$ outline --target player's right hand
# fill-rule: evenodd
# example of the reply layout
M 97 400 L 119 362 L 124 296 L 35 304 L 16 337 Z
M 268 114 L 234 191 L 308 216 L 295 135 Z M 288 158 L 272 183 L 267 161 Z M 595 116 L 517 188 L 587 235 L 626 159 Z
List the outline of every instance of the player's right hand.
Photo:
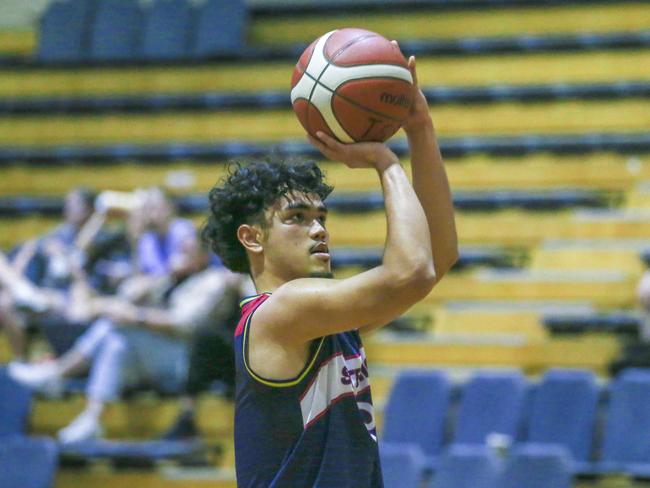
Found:
M 329 136 L 323 132 L 319 131 L 316 138 L 308 136 L 311 143 L 326 157 L 331 160 L 341 162 L 350 168 L 373 168 L 381 171 L 394 164 L 399 164 L 399 160 L 395 154 L 388 146 L 383 143 L 375 142 L 364 142 L 344 144 Z

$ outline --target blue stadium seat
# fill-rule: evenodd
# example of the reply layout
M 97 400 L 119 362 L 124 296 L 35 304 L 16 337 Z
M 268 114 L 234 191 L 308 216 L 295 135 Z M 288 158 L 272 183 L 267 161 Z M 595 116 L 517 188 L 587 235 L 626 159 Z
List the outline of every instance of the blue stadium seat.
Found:
M 492 433 L 507 435 L 514 441 L 517 437 L 523 410 L 526 390 L 526 384 L 523 376 L 519 371 L 497 372 L 487 372 L 478 373 L 464 385 L 457 420 L 454 442 L 462 444 L 484 444 L 488 435 Z
M 420 449 L 416 446 L 412 444 L 380 444 L 380 457 L 385 488 L 419 488 L 425 469 L 425 459 Z
M 381 438 L 383 443 L 415 443 L 431 461 L 440 453 L 444 439 L 446 418 L 450 397 L 450 387 L 449 380 L 443 372 L 432 370 L 408 370 L 402 372 L 397 378 L 389 396 L 385 411 L 383 431 Z
M 500 461 L 492 449 L 484 445 L 474 445 L 452 444 L 446 452 L 441 456 L 436 470 L 428 488 L 497 488 L 496 484 L 501 465 Z
M 89 58 L 95 61 L 121 61 L 134 59 L 138 55 L 142 31 L 142 13 L 136 0 L 97 0 L 98 4 L 94 21 L 91 28 Z
M 84 49 L 88 32 L 88 23 L 91 18 L 94 8 L 94 0 L 66 0 L 51 2 L 48 6 L 40 20 L 37 56 L 40 60 L 49 62 L 68 61 L 81 61 L 84 56 Z
M 201 58 L 214 56 L 235 55 L 239 53 L 244 46 L 247 22 L 247 9 L 243 0 L 207 0 L 197 11 L 196 32 L 191 51 L 193 56 Z
M 612 383 L 609 402 L 603 436 L 603 443 L 599 468 L 603 471 L 620 472 L 624 471 L 635 475 L 644 476 L 650 472 L 650 412 L 650 370 L 636 369 L 623 371 Z
M 47 488 L 53 485 L 58 463 L 58 451 L 56 443 L 52 439 L 42 438 L 13 437 L 4 439 L 0 443 L 0 488 Z
M 156 0 L 150 9 L 145 10 L 141 56 L 145 59 L 161 60 L 166 59 L 180 59 L 186 56 L 189 46 L 189 37 L 192 27 L 193 13 L 190 4 L 185 0 Z
M 531 443 L 517 446 L 512 450 L 496 485 L 501 488 L 572 488 L 572 478 L 570 460 L 570 453 L 563 446 L 547 444 L 539 444 Z
M 599 392 L 593 373 L 583 370 L 564 370 L 556 369 L 547 372 L 538 386 L 533 395 L 528 431 L 528 441 L 536 443 L 547 443 L 564 445 L 578 464 L 589 462 L 592 450 L 593 435 L 595 426 Z
M 0 368 L 0 438 L 2 438 L 1 445 L 5 437 L 20 435 L 24 433 L 28 416 L 31 409 L 32 394 L 27 388 L 13 381 L 8 375 L 5 368 Z

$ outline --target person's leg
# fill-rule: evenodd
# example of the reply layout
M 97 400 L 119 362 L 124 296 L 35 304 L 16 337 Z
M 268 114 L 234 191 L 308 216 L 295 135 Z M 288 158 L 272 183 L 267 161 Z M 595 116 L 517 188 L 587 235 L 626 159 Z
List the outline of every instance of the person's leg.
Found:
M 15 360 L 23 362 L 27 359 L 28 345 L 26 331 L 27 325 L 24 316 L 17 311 L 13 305 L 13 301 L 9 293 L 4 290 L 0 290 L 0 327 L 6 335 L 12 350 Z
M 208 390 L 215 380 L 220 380 L 224 383 L 226 397 L 230 396 L 234 390 L 234 355 L 231 344 L 223 338 L 219 327 L 211 326 L 198 329 L 193 336 L 190 345 L 188 377 L 184 394 L 180 398 L 179 413 L 171 427 L 161 437 L 170 440 L 196 437 L 200 434 L 196 422 L 196 412 L 198 396 Z
M 76 442 L 100 436 L 102 434 L 101 421 L 106 404 L 119 398 L 123 384 L 125 364 L 128 354 L 129 346 L 126 340 L 119 332 L 111 331 L 104 338 L 96 350 L 92 362 L 87 387 L 87 405 L 83 412 L 58 433 L 59 440 L 64 443 Z
M 57 360 L 34 364 L 11 363 L 8 369 L 8 374 L 16 381 L 32 389 L 55 396 L 61 393 L 63 386 L 63 379 L 84 371 L 101 348 L 102 344 L 110 334 L 113 329 L 112 323 L 105 320 L 98 320 L 77 340 L 72 348 Z

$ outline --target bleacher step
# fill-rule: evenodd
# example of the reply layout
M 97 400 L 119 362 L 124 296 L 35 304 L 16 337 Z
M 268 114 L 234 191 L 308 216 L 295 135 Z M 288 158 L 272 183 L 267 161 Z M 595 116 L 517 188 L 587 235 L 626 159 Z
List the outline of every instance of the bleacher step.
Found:
M 123 95 L 200 93 L 225 91 L 249 93 L 267 90 L 287 90 L 295 61 L 261 63 L 232 63 L 172 66 L 110 67 L 56 69 L 38 68 L 7 69 L 0 70 L 0 99 L 34 97 Z M 646 66 L 650 65 L 650 52 L 643 49 L 630 49 L 623 54 L 619 51 L 595 51 L 528 55 L 524 54 L 477 57 L 464 57 L 435 58 L 423 56 L 418 58 L 418 76 L 422 85 L 476 86 L 506 84 L 583 83 L 601 83 L 625 80 L 646 81 L 650 79 Z
M 81 145 L 137 144 L 157 144 L 175 141 L 190 143 L 226 142 L 230 140 L 247 141 L 281 141 L 285 139 L 304 139 L 304 130 L 292 110 L 244 111 L 205 113 L 136 114 L 75 117 L 67 116 L 15 117 L 0 117 L 0 144 L 14 147 L 74 144 Z M 618 133 L 637 132 L 650 126 L 650 99 L 613 101 L 558 101 L 536 104 L 527 104 L 508 102 L 500 104 L 476 104 L 469 110 L 464 106 L 444 105 L 431 110 L 438 132 L 445 137 L 540 134 L 547 135 L 571 133 L 576 134 L 614 131 Z

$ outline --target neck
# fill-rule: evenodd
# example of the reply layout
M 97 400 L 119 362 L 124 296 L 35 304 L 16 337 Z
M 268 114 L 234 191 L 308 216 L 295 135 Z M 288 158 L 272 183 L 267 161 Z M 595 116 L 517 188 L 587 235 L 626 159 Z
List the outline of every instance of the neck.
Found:
M 277 276 L 272 275 L 268 273 L 263 273 L 257 274 L 253 273 L 253 279 L 256 289 L 257 293 L 270 292 L 274 292 L 278 288 L 283 285 L 287 281 Z

